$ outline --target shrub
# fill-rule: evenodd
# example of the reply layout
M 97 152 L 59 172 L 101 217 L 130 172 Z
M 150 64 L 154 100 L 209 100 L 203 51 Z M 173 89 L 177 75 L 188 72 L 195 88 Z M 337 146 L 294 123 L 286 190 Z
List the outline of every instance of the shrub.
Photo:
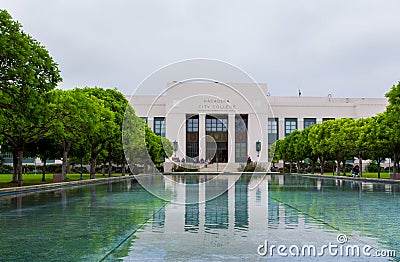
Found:
M 186 164 L 182 166 L 178 165 L 174 165 L 172 168 L 172 172 L 199 172 L 199 167 L 191 164 Z
M 80 173 L 81 169 L 80 165 L 79 167 L 76 167 L 71 170 L 71 172 L 76 173 Z M 89 172 L 89 171 L 86 167 L 82 167 L 82 173 L 84 174 L 88 174 Z
M 9 174 L 13 172 L 13 170 L 12 166 L 6 165 L 0 165 L 0 174 Z
M 257 162 L 251 162 L 247 164 L 240 164 L 238 171 L 247 172 L 266 172 L 266 169 L 261 164 L 257 164 Z
M 61 173 L 62 171 L 62 165 L 60 164 L 52 164 L 50 165 L 46 165 L 46 173 Z
M 368 172 L 378 172 L 378 163 L 377 165 L 376 161 L 371 162 L 368 166 L 367 164 L 366 169 Z M 384 171 L 384 169 L 382 166 L 380 167 L 381 171 Z

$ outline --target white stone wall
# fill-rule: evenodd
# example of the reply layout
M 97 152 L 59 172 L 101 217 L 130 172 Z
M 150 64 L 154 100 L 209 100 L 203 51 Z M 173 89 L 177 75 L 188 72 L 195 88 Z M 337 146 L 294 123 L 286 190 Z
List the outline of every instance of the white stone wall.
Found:
M 317 123 L 321 123 L 323 118 L 340 118 L 347 117 L 357 119 L 373 116 L 384 111 L 388 103 L 386 98 L 343 98 L 321 97 L 307 97 L 303 96 L 297 97 L 270 96 L 266 97 L 266 84 L 250 84 L 192 83 L 168 83 L 169 89 L 161 96 L 134 96 L 130 101 L 138 116 L 147 117 L 149 126 L 153 129 L 153 117 L 166 117 L 166 137 L 172 141 L 178 141 L 179 147 L 177 155 L 181 160 L 185 155 L 186 141 L 186 128 L 185 121 L 188 114 L 199 115 L 199 131 L 200 139 L 205 133 L 205 114 L 224 114 L 228 116 L 229 121 L 228 125 L 232 140 L 228 141 L 230 158 L 228 162 L 233 162 L 235 158 L 234 145 L 234 126 L 231 122 L 235 114 L 248 114 L 248 153 L 253 160 L 265 162 L 267 158 L 268 132 L 268 118 L 279 118 L 278 126 L 279 138 L 285 137 L 285 118 L 296 118 L 299 131 L 304 128 L 303 118 L 316 118 Z M 262 141 L 262 150 L 258 158 L 255 146 L 257 141 Z M 200 144 L 200 158 L 205 158 L 205 142 Z

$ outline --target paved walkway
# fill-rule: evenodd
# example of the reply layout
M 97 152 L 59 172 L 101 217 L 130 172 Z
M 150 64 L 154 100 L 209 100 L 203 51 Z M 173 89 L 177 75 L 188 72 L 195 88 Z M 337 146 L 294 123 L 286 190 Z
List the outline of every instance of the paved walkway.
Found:
M 294 173 L 292 174 L 308 177 L 317 177 L 335 179 L 339 179 L 355 181 L 367 182 L 384 183 L 400 183 L 400 180 L 386 179 L 371 178 L 357 177 L 337 176 L 328 175 L 314 174 L 304 174 Z
M 94 184 L 98 184 L 110 182 L 130 179 L 134 179 L 134 176 L 122 176 L 120 177 L 111 177 L 101 178 L 82 180 L 67 182 L 53 183 L 18 187 L 4 188 L 0 189 L 0 197 L 14 195 L 23 194 L 41 191 L 54 190 L 64 188 L 75 187 L 83 185 Z M 320 178 L 335 179 L 340 179 L 344 180 L 366 182 L 379 183 L 400 184 L 400 180 L 370 178 L 356 177 L 336 176 L 316 174 L 306 174 L 292 173 L 292 175 L 298 175 L 306 177 Z M 207 172 L 216 172 L 216 163 L 206 168 L 202 168 L 200 173 L 197 172 L 197 174 L 201 174 Z M 224 164 L 219 164 L 219 170 L 223 170 Z M 282 174 L 275 172 L 267 172 L 267 174 Z M 192 172 L 189 174 L 196 174 L 196 172 Z

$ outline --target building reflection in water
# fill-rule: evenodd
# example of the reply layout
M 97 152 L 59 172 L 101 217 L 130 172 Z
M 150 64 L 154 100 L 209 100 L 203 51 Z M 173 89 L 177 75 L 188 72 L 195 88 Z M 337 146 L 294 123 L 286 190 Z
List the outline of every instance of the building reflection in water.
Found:
M 231 174 L 218 175 L 218 183 L 203 183 L 213 178 L 209 175 L 193 176 L 183 176 L 175 175 L 165 180 L 165 189 L 171 191 L 173 195 L 173 203 L 167 205 L 153 215 L 152 226 L 152 232 L 211 233 L 218 229 L 239 232 L 245 232 L 254 230 L 279 229 L 304 229 L 313 219 L 304 214 L 286 203 L 278 201 L 274 198 L 275 194 L 269 199 L 269 187 L 273 187 L 274 193 L 277 188 L 294 192 L 303 192 L 300 196 L 305 197 L 304 192 L 318 192 L 322 193 L 328 188 L 335 188 L 347 191 L 370 192 L 386 192 L 392 194 L 399 192 L 399 185 L 393 184 L 380 184 L 357 181 L 349 181 L 337 179 L 310 179 L 306 183 L 304 179 L 293 176 L 281 175 L 260 175 L 258 180 L 245 175 L 239 176 Z M 225 192 L 221 189 L 229 187 Z M 254 184 L 250 186 L 250 180 Z
M 165 188 L 173 192 L 173 202 L 178 203 L 191 203 L 189 204 L 169 204 L 153 215 L 152 228 L 152 232 L 173 232 L 212 233 L 214 230 L 223 229 L 231 231 L 248 231 L 249 229 L 260 230 L 267 228 L 268 224 L 268 177 L 264 175 L 260 176 L 260 180 L 254 188 L 248 186 L 251 176 L 243 176 L 227 174 L 218 176 L 219 179 L 217 183 L 202 183 L 208 180 L 207 175 L 193 177 L 171 176 L 171 179 L 165 179 Z M 223 192 L 222 188 L 229 188 L 227 191 Z

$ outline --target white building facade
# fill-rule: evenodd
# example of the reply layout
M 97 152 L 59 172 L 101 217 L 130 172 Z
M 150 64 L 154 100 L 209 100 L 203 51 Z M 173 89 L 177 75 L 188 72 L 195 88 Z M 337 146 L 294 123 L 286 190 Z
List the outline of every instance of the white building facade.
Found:
M 166 91 L 157 96 L 145 95 L 136 95 L 128 97 L 138 116 L 142 117 L 156 134 L 163 136 L 176 143 L 177 147 L 173 155 L 188 162 L 206 160 L 212 162 L 227 163 L 228 170 L 234 170 L 239 163 L 246 162 L 248 156 L 254 161 L 261 163 L 268 163 L 268 147 L 275 141 L 288 135 L 294 130 L 301 130 L 311 125 L 327 120 L 347 117 L 356 119 L 370 117 L 384 111 L 388 103 L 386 98 L 333 98 L 330 94 L 326 97 L 307 97 L 303 96 L 287 97 L 268 96 L 268 92 L 265 84 L 236 83 L 228 84 L 216 82 L 177 82 L 167 84 Z

